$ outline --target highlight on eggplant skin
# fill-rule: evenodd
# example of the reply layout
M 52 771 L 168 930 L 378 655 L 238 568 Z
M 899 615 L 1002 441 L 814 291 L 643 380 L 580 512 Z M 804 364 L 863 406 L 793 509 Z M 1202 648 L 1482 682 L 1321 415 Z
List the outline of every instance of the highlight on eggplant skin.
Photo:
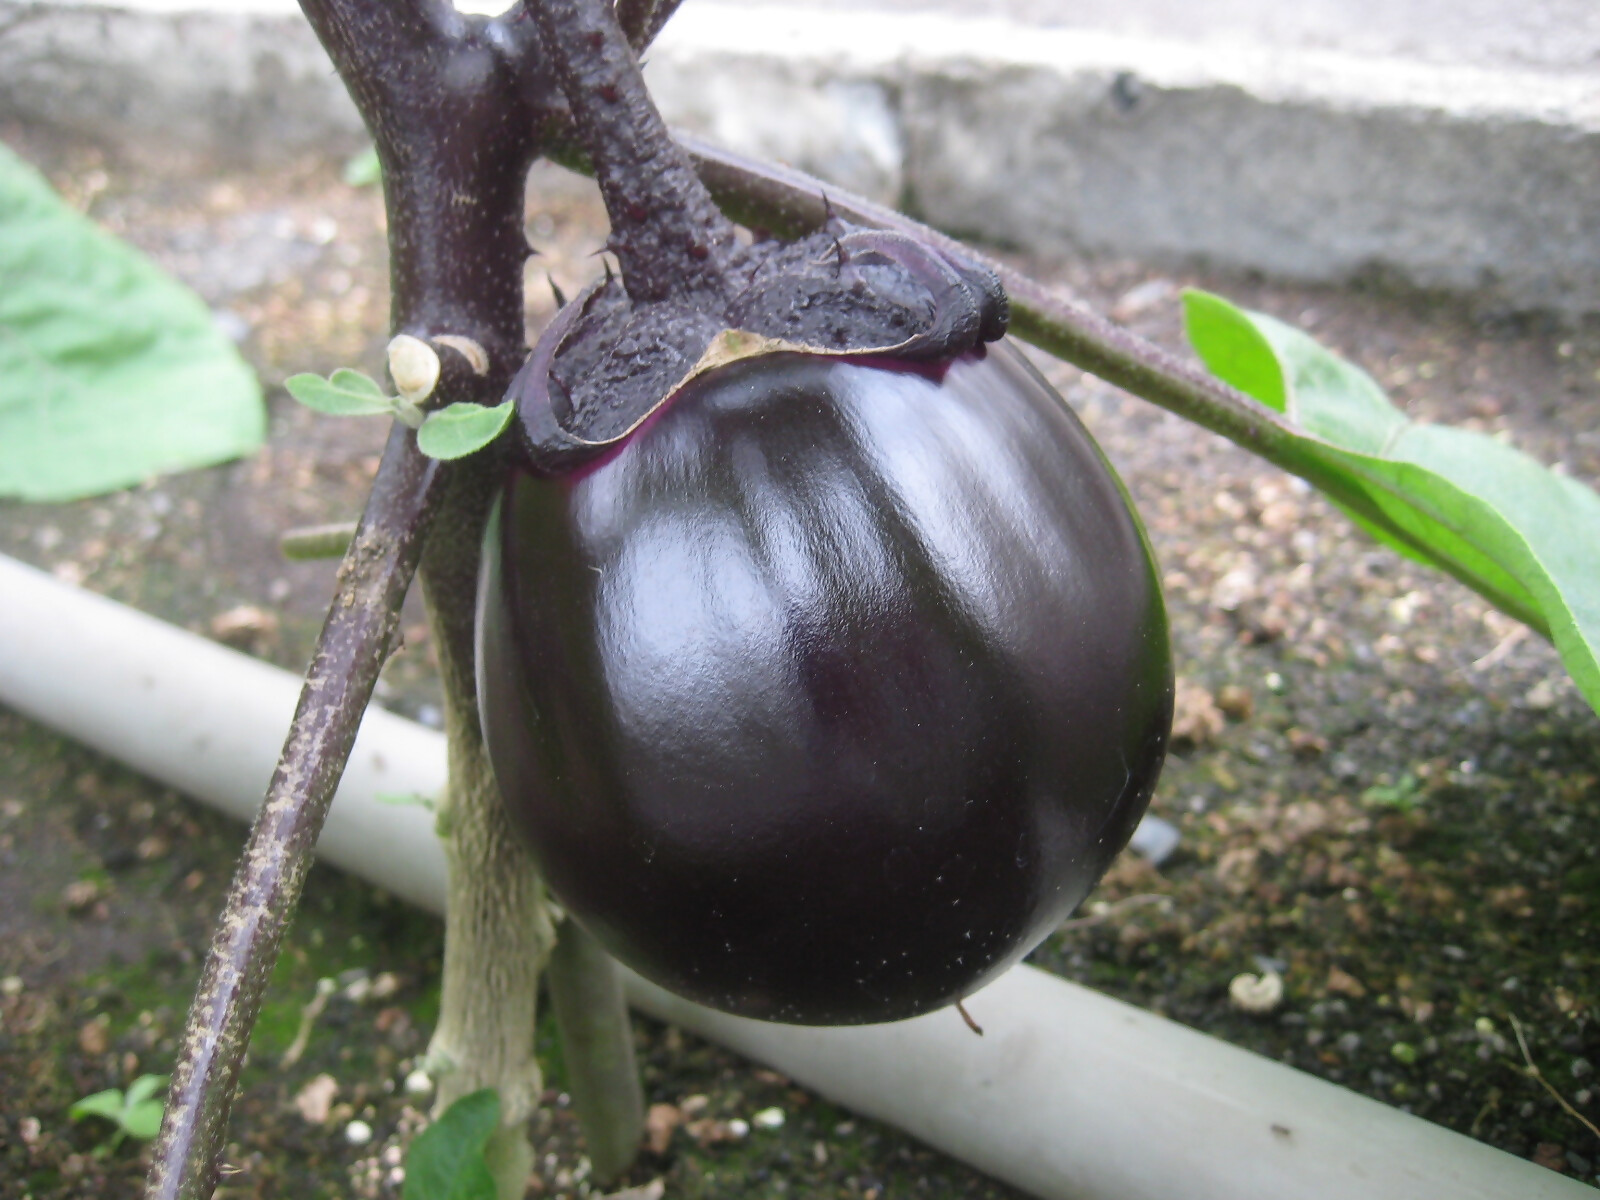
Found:
M 675 993 L 731 1013 L 798 1024 L 856 1024 L 902 1019 L 957 1002 L 1019 960 L 1078 905 L 1131 835 L 1156 782 L 1171 726 L 1172 665 L 1157 570 L 1123 488 L 1072 411 L 1015 349 L 1003 341 L 934 364 L 782 353 L 744 360 L 696 378 L 613 450 L 575 471 L 548 477 L 514 466 L 488 529 L 479 599 L 479 699 L 490 756 L 510 813 L 558 901 L 622 962 Z

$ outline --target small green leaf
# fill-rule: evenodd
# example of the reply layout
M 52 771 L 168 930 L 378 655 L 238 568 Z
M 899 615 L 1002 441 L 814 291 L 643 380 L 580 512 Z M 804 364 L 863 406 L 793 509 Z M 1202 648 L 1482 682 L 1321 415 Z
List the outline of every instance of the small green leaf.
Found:
M 207 304 L 135 250 L 62 202 L 38 173 L 0 144 L 0 495 L 38 502 L 61 502 L 133 485 L 157 474 L 216 463 L 254 451 L 265 435 L 265 412 L 256 375 L 216 327 Z
M 108 1089 L 83 1098 L 74 1103 L 69 1109 L 69 1118 L 76 1120 L 88 1116 L 98 1116 L 112 1121 L 120 1125 L 125 1106 L 124 1093 L 119 1089 Z
M 380 160 L 375 146 L 367 149 L 353 156 L 345 163 L 342 174 L 343 182 L 352 187 L 364 187 L 376 185 L 381 182 L 382 172 Z
M 127 1106 L 131 1107 L 144 1103 L 168 1084 L 169 1076 L 146 1074 L 138 1077 L 128 1087 L 125 1101 Z
M 164 1112 L 164 1106 L 160 1101 L 147 1100 L 139 1104 L 131 1105 L 125 1110 L 119 1123 L 122 1129 L 133 1138 L 143 1141 L 149 1141 L 155 1138 L 159 1132 Z
M 284 381 L 284 386 L 297 401 L 317 411 L 336 416 L 352 416 L 394 413 L 394 400 L 385 396 L 380 386 L 368 376 L 348 368 L 341 368 L 326 379 L 311 373 L 295 374 Z
M 1200 290 L 1185 290 L 1182 299 L 1186 334 L 1205 365 L 1216 376 L 1278 412 L 1285 411 L 1287 392 L 1283 374 L 1271 344 L 1241 310 L 1222 298 Z
M 496 1200 L 495 1184 L 484 1157 L 485 1147 L 499 1125 L 500 1101 L 494 1089 L 483 1089 L 457 1099 L 440 1118 L 413 1141 L 407 1160 L 402 1200 Z
M 507 401 L 492 408 L 468 402 L 459 402 L 429 414 L 418 433 L 418 445 L 424 454 L 437 459 L 449 460 L 463 457 L 480 449 L 494 440 L 510 421 L 513 410 L 513 402 Z
M 1267 316 L 1238 309 L 1222 298 L 1194 292 L 1185 297 L 1186 312 L 1201 312 L 1201 336 L 1213 343 L 1248 347 L 1249 339 L 1234 327 L 1247 322 L 1271 349 L 1286 385 L 1281 408 L 1299 430 L 1280 461 L 1317 486 L 1374 536 L 1470 585 L 1497 606 L 1551 638 L 1581 693 L 1600 712 L 1600 495 L 1575 480 L 1557 475 L 1517 450 L 1474 432 L 1407 421 L 1369 376 L 1295 330 Z M 1276 394 L 1266 371 L 1234 369 L 1227 365 L 1255 352 L 1248 348 L 1207 366 L 1232 381 L 1270 405 Z
M 342 367 L 334 370 L 328 377 L 328 382 L 335 388 L 353 395 L 364 396 L 374 401 L 389 401 L 381 385 L 364 373 L 349 367 Z
M 1367 788 L 1361 795 L 1362 805 L 1377 808 L 1392 808 L 1409 813 L 1418 807 L 1418 798 L 1422 791 L 1422 785 L 1416 776 L 1406 772 L 1395 784 L 1375 784 Z

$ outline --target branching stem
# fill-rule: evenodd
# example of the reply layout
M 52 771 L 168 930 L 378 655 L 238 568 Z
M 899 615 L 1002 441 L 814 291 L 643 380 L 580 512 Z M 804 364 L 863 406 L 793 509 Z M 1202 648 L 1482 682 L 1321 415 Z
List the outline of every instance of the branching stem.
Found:
M 305 11 L 339 68 L 374 132 L 385 167 L 393 278 L 395 332 L 467 336 L 487 349 L 493 369 L 481 380 L 461 361 L 439 381 L 442 397 L 495 401 L 518 364 L 523 346 L 521 272 L 527 251 L 521 232 L 524 180 L 533 156 L 533 31 L 461 17 L 440 0 L 305 0 Z M 447 468 L 419 453 L 412 431 L 394 427 L 365 511 L 341 568 L 337 589 L 287 742 L 227 900 L 187 1024 L 146 1191 L 155 1200 L 204 1200 L 216 1186 L 232 1100 L 255 1018 L 313 855 L 316 841 L 397 625 L 402 601 L 422 554 L 429 523 L 450 516 L 462 487 L 440 485 L 488 468 L 469 459 Z M 454 599 L 471 619 L 471 597 Z

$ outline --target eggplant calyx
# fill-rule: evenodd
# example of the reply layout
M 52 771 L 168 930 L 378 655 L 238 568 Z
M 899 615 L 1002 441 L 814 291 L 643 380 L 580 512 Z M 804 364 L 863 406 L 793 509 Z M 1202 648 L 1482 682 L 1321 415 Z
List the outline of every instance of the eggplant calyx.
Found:
M 997 279 L 987 270 L 951 257 L 901 233 L 852 227 L 838 221 L 795 243 L 752 247 L 753 270 L 724 312 L 707 312 L 687 296 L 636 304 L 610 275 L 567 303 L 545 329 L 511 386 L 524 458 L 537 473 L 554 475 L 575 469 L 624 442 L 692 379 L 735 361 L 777 353 L 932 362 L 952 359 L 1005 334 L 1009 303 Z

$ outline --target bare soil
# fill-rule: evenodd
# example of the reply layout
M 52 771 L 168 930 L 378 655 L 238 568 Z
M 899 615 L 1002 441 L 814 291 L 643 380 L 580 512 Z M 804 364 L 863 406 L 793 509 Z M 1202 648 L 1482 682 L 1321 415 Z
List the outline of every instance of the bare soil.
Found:
M 1122 471 L 1148 524 L 1165 579 L 1181 678 L 1179 736 L 1152 809 L 1181 830 L 1181 847 L 1159 866 L 1125 854 L 1086 907 L 1034 954 L 1035 963 L 1594 1184 L 1600 1165 L 1600 949 L 1600 722 L 1573 689 L 1551 649 L 1457 585 L 1376 548 L 1313 492 L 1219 440 L 1058 363 L 1041 362 Z M 305 664 L 331 589 L 333 565 L 284 562 L 275 542 L 290 527 L 356 515 L 385 433 L 380 422 L 321 418 L 291 403 L 278 383 L 295 370 L 380 369 L 387 297 L 381 202 L 340 182 L 338 163 L 309 161 L 260 175 L 165 176 L 3 130 L 7 140 L 42 165 L 71 200 L 203 293 L 268 384 L 272 438 L 256 457 L 71 506 L 0 505 L 0 551 L 294 669 Z M 165 1070 L 243 831 L 199 806 L 0 709 L 0 1197 L 136 1196 L 142 1169 L 138 1144 L 107 1148 L 109 1126 L 67 1117 L 74 1099 Z M 428 1099 L 405 1090 L 437 1006 L 438 923 L 330 870 L 315 875 L 266 1005 L 233 1126 L 226 1196 L 398 1196 L 403 1145 L 424 1122 Z M 1203 285 L 1298 324 L 1368 368 L 1413 415 L 1486 429 L 1592 483 L 1600 479 L 1600 330 L 1572 330 L 1367 284 L 1333 291 L 1125 263 L 1022 263 L 1159 342 L 1179 346 L 1178 290 Z M 677 1030 L 639 1021 L 646 1088 L 661 1120 L 682 1122 L 624 1183 L 664 1180 L 668 1197 L 1010 1197 L 1016 1192 Z M 541 168 L 529 205 L 531 327 L 552 313 L 546 272 L 569 293 L 598 270 L 604 220 L 588 185 Z M 599 1192 L 563 1098 L 559 1051 L 545 1031 L 550 1102 L 535 1122 L 540 1159 L 529 1194 L 572 1197 Z M 379 698 L 425 723 L 439 720 L 426 627 L 415 609 Z M 1283 1002 L 1253 1015 L 1229 1000 L 1234 977 L 1266 970 L 1283 978 Z M 783 1114 L 781 1127 L 735 1130 L 769 1108 Z M 325 977 L 336 987 L 311 1019 L 305 1015 Z

